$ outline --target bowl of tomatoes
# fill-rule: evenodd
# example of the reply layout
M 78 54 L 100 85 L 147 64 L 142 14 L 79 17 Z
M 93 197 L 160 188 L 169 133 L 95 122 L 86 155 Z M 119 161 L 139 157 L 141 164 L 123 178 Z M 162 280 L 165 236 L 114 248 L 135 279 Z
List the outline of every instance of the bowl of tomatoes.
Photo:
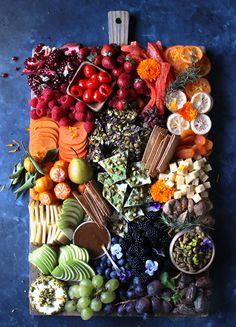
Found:
M 88 107 L 95 111 L 100 111 L 106 101 L 112 93 L 114 84 L 115 83 L 112 76 L 108 72 L 101 68 L 91 63 L 91 62 L 86 61 L 81 64 L 70 83 L 67 89 L 67 93 L 72 96 L 78 101 L 85 103 Z

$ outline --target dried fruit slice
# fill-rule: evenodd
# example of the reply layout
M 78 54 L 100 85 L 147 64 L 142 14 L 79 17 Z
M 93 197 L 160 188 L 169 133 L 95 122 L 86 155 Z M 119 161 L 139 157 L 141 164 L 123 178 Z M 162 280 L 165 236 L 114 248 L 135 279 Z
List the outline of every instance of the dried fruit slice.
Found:
M 180 91 L 181 90 L 176 90 L 169 95 L 166 100 L 166 106 L 170 111 L 175 112 L 182 108 L 185 103 L 187 102 L 187 98 L 184 92 Z
M 190 123 L 187 121 L 180 115 L 176 113 L 175 114 L 171 114 L 168 118 L 167 123 L 167 127 L 170 132 L 175 135 L 181 135 L 182 131 L 186 130 L 190 128 Z
M 180 158 L 184 159 L 191 158 L 195 155 L 195 152 L 193 148 L 189 148 L 185 147 L 187 148 L 181 148 L 177 150 L 177 157 Z
M 194 132 L 195 133 L 200 135 L 204 135 L 208 133 L 210 131 L 212 124 L 211 120 L 208 115 L 203 114 L 199 114 L 197 118 L 192 121 L 191 122 L 191 127 Z
M 189 64 L 194 64 L 198 62 L 202 59 L 203 55 L 203 53 L 200 47 L 194 46 L 184 46 L 181 51 L 180 56 L 181 60 Z
M 188 83 L 185 87 L 185 91 L 188 98 L 190 99 L 192 98 L 194 94 L 201 92 L 210 93 L 211 91 L 211 87 L 207 79 L 203 78 L 200 78 L 195 81 L 196 82 Z
M 183 47 L 182 45 L 176 45 L 167 48 L 164 53 L 164 58 L 165 56 L 166 61 L 172 65 L 174 65 L 180 58 L 180 57 Z
M 201 92 L 194 94 L 191 100 L 191 102 L 194 108 L 196 108 L 201 114 L 209 112 L 212 108 L 213 104 L 213 100 L 211 96 L 207 93 L 205 92 Z
M 209 59 L 206 55 L 207 54 L 203 54 L 203 56 L 199 63 L 198 64 L 200 67 L 200 74 L 201 76 L 205 76 L 210 72 L 211 68 L 211 63 Z

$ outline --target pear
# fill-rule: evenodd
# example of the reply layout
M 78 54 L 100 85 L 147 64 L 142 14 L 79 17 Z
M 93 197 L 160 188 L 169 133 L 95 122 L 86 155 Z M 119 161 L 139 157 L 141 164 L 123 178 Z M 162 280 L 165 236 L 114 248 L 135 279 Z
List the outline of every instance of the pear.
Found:
M 73 183 L 78 184 L 82 184 L 87 182 L 92 179 L 93 173 L 93 169 L 92 167 L 86 160 L 78 158 L 73 158 L 70 163 L 68 168 L 68 172 L 69 178 Z

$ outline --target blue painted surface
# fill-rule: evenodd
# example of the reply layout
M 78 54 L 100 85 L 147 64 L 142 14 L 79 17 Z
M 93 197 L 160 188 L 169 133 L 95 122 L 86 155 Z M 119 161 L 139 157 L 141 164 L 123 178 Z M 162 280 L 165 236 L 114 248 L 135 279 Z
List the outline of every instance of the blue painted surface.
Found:
M 217 221 L 215 236 L 217 248 L 217 254 L 212 273 L 215 289 L 209 317 L 203 318 L 172 319 L 162 318 L 146 321 L 139 319 L 98 318 L 84 323 L 79 318 L 49 317 L 29 317 L 27 293 L 23 291 L 28 289 L 28 227 L 27 198 L 15 201 L 13 194 L 5 189 L 0 195 L 0 327 L 55 326 L 116 326 L 121 323 L 129 327 L 138 326 L 188 326 L 219 327 L 236 325 L 236 252 L 235 189 L 236 162 L 235 149 L 236 142 L 235 95 L 236 6 L 235 1 L 225 0 L 174 1 L 120 0 L 114 1 L 78 0 L 30 1 L 14 0 L 8 1 L 0 0 L 0 73 L 6 72 L 11 75 L 6 79 L 0 78 L 0 184 L 5 183 L 19 154 L 9 154 L 4 146 L 14 138 L 27 141 L 28 109 L 27 101 L 30 95 L 24 78 L 13 68 L 22 65 L 23 59 L 30 56 L 31 50 L 39 41 L 58 46 L 69 41 L 78 41 L 85 44 L 107 43 L 107 11 L 125 9 L 132 15 L 133 27 L 131 31 L 132 39 L 136 39 L 143 44 L 147 41 L 160 39 L 165 45 L 182 43 L 206 45 L 213 64 L 213 70 L 210 76 L 215 104 L 211 116 L 214 125 L 210 136 L 216 142 L 212 161 L 214 169 L 212 181 L 220 174 L 219 182 L 214 184 L 212 195 L 215 205 L 215 217 Z M 19 61 L 14 63 L 10 60 L 13 55 L 19 56 Z

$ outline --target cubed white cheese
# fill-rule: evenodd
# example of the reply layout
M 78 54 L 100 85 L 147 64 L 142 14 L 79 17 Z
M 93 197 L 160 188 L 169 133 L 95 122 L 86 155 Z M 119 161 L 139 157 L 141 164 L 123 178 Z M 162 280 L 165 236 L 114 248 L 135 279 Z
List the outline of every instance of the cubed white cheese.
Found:
M 204 167 L 204 171 L 207 172 L 212 171 L 212 168 L 210 164 L 206 164 Z
M 189 174 L 185 176 L 185 184 L 188 184 L 192 182 L 193 180 L 193 178 L 189 176 Z
M 201 196 L 199 194 L 195 194 L 192 198 L 192 200 L 196 203 L 197 203 L 201 200 Z
M 204 166 L 207 161 L 206 157 L 202 157 L 199 161 L 203 167 L 203 164 Z
M 205 182 L 204 185 L 205 189 L 210 189 L 211 187 L 211 183 L 209 182 Z
M 192 185 L 196 186 L 199 185 L 199 178 L 197 178 L 192 181 Z
M 191 165 L 189 166 L 193 165 L 193 162 L 191 158 L 189 158 L 184 161 L 187 163 L 189 164 L 187 165 Z
M 197 160 L 193 163 L 193 168 L 196 170 L 202 169 L 200 168 L 202 167 L 201 164 L 199 160 Z
M 208 191 L 204 191 L 199 195 L 203 198 L 208 198 L 209 194 L 208 196 Z
M 183 185 L 185 180 L 183 176 L 177 175 L 176 178 L 176 186 L 179 191 L 181 189 L 181 185 Z
M 209 176 L 207 174 L 203 173 L 204 174 L 201 174 L 200 178 L 202 182 L 206 182 L 208 180 Z
M 158 179 L 161 180 L 166 180 L 168 175 L 163 173 L 160 173 Z
M 178 168 L 176 162 L 169 164 L 169 167 L 170 171 L 174 173 L 175 172 L 177 172 Z
M 189 174 L 189 175 L 192 179 L 193 180 L 197 178 L 198 176 L 199 178 L 199 171 L 195 171 L 197 170 L 193 171 L 190 173 Z
M 193 197 L 195 193 L 193 192 L 189 192 L 191 193 L 187 193 L 187 197 L 188 199 L 192 199 L 192 197 Z
M 175 191 L 174 194 L 174 199 L 180 199 L 182 195 L 181 191 Z
M 175 183 L 170 180 L 167 180 L 165 183 L 166 185 L 172 188 L 175 184 Z
M 199 185 L 195 187 L 195 191 L 196 193 L 200 193 L 204 191 L 205 190 L 205 186 L 202 184 Z
M 167 179 L 171 180 L 169 181 L 174 181 L 175 179 L 176 174 L 172 172 L 171 172 L 167 175 Z

